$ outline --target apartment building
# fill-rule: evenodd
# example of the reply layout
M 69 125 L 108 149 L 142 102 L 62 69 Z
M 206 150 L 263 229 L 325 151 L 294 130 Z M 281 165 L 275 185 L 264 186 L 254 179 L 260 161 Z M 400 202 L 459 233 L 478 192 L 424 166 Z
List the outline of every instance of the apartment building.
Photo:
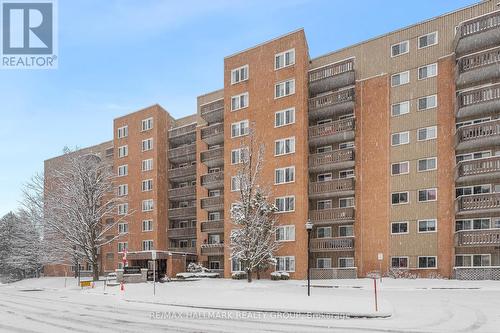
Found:
M 242 268 L 231 256 L 228 238 L 233 227 L 230 216 L 231 204 L 237 200 L 235 177 L 252 128 L 256 140 L 265 144 L 265 162 L 260 181 L 268 187 L 279 211 L 279 228 L 276 237 L 282 245 L 276 255 L 276 270 L 289 272 L 292 278 L 304 279 L 309 259 L 313 278 L 342 278 L 361 277 L 373 271 L 391 272 L 404 270 L 420 276 L 439 276 L 463 279 L 500 279 L 500 6 L 497 1 L 486 1 L 314 58 L 310 58 L 305 32 L 301 29 L 224 58 L 224 88 L 198 97 L 198 107 L 195 115 L 176 120 L 158 106 L 115 119 L 114 167 L 129 164 L 133 173 L 123 178 L 129 186 L 130 207 L 137 211 L 125 237 L 130 253 L 138 252 L 136 264 L 146 265 L 150 251 L 162 252 L 164 272 L 173 272 L 196 260 L 227 278 Z M 155 160 L 152 174 L 146 179 L 140 165 L 149 158 Z M 153 220 L 151 237 L 135 226 Z M 313 222 L 309 257 L 305 222 Z M 154 128 L 143 131 L 141 123 L 151 116 Z M 128 138 L 119 138 L 119 128 L 131 126 Z M 144 200 L 154 201 L 150 211 L 142 211 Z M 141 190 L 148 179 L 152 181 L 152 192 Z M 151 151 L 140 149 L 146 141 L 152 138 Z M 129 156 L 121 156 L 127 144 Z

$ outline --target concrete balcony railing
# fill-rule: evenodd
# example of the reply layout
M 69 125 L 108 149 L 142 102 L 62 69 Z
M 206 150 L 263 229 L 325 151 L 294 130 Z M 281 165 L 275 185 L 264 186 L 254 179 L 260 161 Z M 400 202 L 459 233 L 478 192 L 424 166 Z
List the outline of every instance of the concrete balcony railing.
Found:
M 167 249 L 172 252 L 186 253 L 195 254 L 196 252 L 196 248 L 194 247 L 173 247 L 171 246 Z
M 464 126 L 457 129 L 455 140 L 457 150 L 481 148 L 491 146 L 496 146 L 500 141 L 500 119 Z
M 462 88 L 469 87 L 473 85 L 477 85 L 483 83 L 491 82 L 499 78 L 500 78 L 500 47 L 492 49 L 471 55 L 465 56 L 459 59 L 457 63 L 457 78 L 456 83 L 457 87 Z
M 219 244 L 202 244 L 201 247 L 201 253 L 202 255 L 215 256 L 220 256 L 224 255 L 224 244 L 223 244 L 217 243 Z
M 313 95 L 328 91 L 333 90 L 353 84 L 355 82 L 354 59 L 348 59 L 343 61 L 316 68 L 309 71 L 309 90 Z
M 461 23 L 456 34 L 454 43 L 456 55 L 460 55 L 474 51 L 492 47 L 500 44 L 500 11 L 496 11 L 486 15 L 480 16 Z
M 168 190 L 168 196 L 171 201 L 175 199 L 181 199 L 186 200 L 184 199 L 194 198 L 196 195 L 196 187 L 194 186 L 186 186 L 184 187 L 174 188 Z
M 218 211 L 223 209 L 224 205 L 224 198 L 221 194 L 221 196 L 217 196 L 202 198 L 201 201 L 201 208 L 206 210 L 209 211 Z
M 208 167 L 212 167 L 223 166 L 224 162 L 224 147 L 220 147 L 212 149 L 211 149 L 201 152 L 201 162 L 208 166 Z
M 349 118 L 319 125 L 311 126 L 310 125 L 308 134 L 309 138 L 309 144 L 313 146 L 325 145 L 338 142 L 345 141 L 350 141 L 354 139 L 354 134 L 355 118 Z
M 224 228 L 224 221 L 222 220 L 214 220 L 212 221 L 202 221 L 201 224 L 201 231 L 204 232 L 223 232 Z
M 189 228 L 169 228 L 167 232 L 167 237 L 172 238 L 195 238 L 196 236 L 196 229 L 195 227 L 191 227 Z
M 488 194 L 483 194 L 467 195 L 459 197 L 455 202 L 457 215 L 475 214 L 484 213 L 500 213 L 500 193 L 486 193 Z
M 458 109 L 456 114 L 457 118 L 472 117 L 479 117 L 493 114 L 500 109 L 500 83 L 495 85 L 489 86 L 460 93 L 458 96 Z
M 459 231 L 455 233 L 455 246 L 461 246 L 465 247 L 470 246 L 470 247 L 481 246 L 496 246 L 500 245 L 500 229 L 487 229 L 485 230 L 467 230 Z
M 186 207 L 170 208 L 168 211 L 168 215 L 169 219 L 181 219 L 185 218 L 194 217 L 196 216 L 196 207 L 194 206 L 188 206 L 190 207 Z
M 321 153 L 309 154 L 309 170 L 316 172 L 343 168 L 350 167 L 354 166 L 354 149 L 348 148 L 350 149 L 343 149 L 331 151 Z
M 354 178 L 345 178 L 341 179 L 335 179 L 327 181 L 319 182 L 311 182 L 309 185 L 309 197 L 315 199 L 327 197 L 331 197 L 341 195 L 349 195 L 354 194 L 354 185 L 355 181 Z
M 221 171 L 217 172 L 215 172 L 206 174 L 201 176 L 201 185 L 210 190 L 211 189 L 222 188 L 224 184 L 224 173 Z
M 357 267 L 349 267 L 347 268 L 311 268 L 311 279 L 357 279 Z
M 224 101 L 225 100 L 222 99 L 200 106 L 200 114 L 203 119 L 208 123 L 210 124 L 219 122 L 223 122 L 224 116 Z
M 210 125 L 206 127 L 201 129 L 201 137 L 204 142 L 210 145 L 220 144 L 224 142 L 224 124 L 222 123 L 215 123 L 217 124 Z
M 176 163 L 181 163 L 188 162 L 196 159 L 196 145 L 194 144 L 188 144 L 190 145 L 186 145 L 171 149 L 168 152 L 168 156 L 170 161 Z
M 318 119 L 322 119 L 332 117 L 343 114 L 352 113 L 354 110 L 354 106 L 355 88 L 350 88 L 341 90 L 333 91 L 323 95 L 310 98 L 308 103 L 309 111 L 309 118 L 313 120 Z
M 176 145 L 185 144 L 193 143 L 196 139 L 196 129 L 197 123 L 193 123 L 184 126 L 173 128 L 168 131 L 168 136 L 170 144 Z
M 318 210 L 313 210 L 309 211 L 309 219 L 315 224 L 320 224 L 339 223 L 347 221 L 354 221 L 355 217 L 355 211 L 354 207 L 350 207 L 346 208 L 337 208 Z
M 339 237 L 337 238 L 316 238 L 311 240 L 311 252 L 320 252 L 341 251 L 347 251 L 354 250 L 354 237 Z
M 456 169 L 456 175 L 457 181 L 458 183 L 474 181 L 472 182 L 492 180 L 495 179 L 500 178 L 500 156 L 491 157 L 473 160 L 465 160 L 458 163 Z
M 171 169 L 168 170 L 168 177 L 170 180 L 183 181 L 189 179 L 195 179 L 196 177 L 196 165 L 189 165 L 189 166 Z

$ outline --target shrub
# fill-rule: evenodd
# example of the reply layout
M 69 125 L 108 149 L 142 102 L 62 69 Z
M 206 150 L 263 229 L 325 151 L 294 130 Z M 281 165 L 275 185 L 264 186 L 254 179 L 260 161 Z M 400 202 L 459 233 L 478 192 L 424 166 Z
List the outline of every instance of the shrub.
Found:
M 395 279 L 402 278 L 411 279 L 415 279 L 419 277 L 418 274 L 411 273 L 408 269 L 404 269 L 391 268 L 388 272 L 388 276 L 393 278 Z
M 231 277 L 233 278 L 231 279 L 239 280 L 246 279 L 247 277 L 247 273 L 243 271 L 235 271 L 237 272 L 233 272 Z
M 281 280 L 281 273 L 279 272 L 272 272 L 271 275 L 271 280 Z

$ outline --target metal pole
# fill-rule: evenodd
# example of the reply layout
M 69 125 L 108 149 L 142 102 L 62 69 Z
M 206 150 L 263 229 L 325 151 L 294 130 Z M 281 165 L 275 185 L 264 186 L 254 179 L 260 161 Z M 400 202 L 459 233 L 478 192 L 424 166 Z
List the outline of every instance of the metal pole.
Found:
M 307 251 L 307 270 L 308 288 L 308 296 L 310 296 L 310 236 L 311 230 L 307 230 L 308 234 Z
M 376 276 L 374 279 L 373 277 L 374 286 L 375 302 L 375 308 L 376 312 L 378 312 L 378 308 L 377 293 L 377 288 L 376 283 L 377 285 L 376 280 L 377 282 Z
M 156 272 L 156 260 L 154 260 L 153 263 L 153 288 L 154 286 L 153 290 L 153 294 L 155 297 L 155 288 Z

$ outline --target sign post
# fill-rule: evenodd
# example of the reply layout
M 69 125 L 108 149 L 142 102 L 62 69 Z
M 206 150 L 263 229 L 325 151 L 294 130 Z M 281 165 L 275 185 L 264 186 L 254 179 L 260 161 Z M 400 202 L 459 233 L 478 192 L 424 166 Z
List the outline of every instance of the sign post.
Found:
M 374 271 L 370 272 L 368 272 L 366 276 L 373 279 L 374 293 L 374 297 L 375 311 L 378 312 L 378 304 L 377 285 L 377 280 L 380 276 L 381 275 L 380 272 Z
M 378 258 L 379 264 L 380 280 L 381 283 L 382 281 L 382 272 L 381 268 L 383 259 L 384 257 L 383 253 L 378 253 L 377 260 Z
M 156 251 L 152 251 L 153 269 L 153 294 L 155 297 L 155 289 L 156 271 Z

